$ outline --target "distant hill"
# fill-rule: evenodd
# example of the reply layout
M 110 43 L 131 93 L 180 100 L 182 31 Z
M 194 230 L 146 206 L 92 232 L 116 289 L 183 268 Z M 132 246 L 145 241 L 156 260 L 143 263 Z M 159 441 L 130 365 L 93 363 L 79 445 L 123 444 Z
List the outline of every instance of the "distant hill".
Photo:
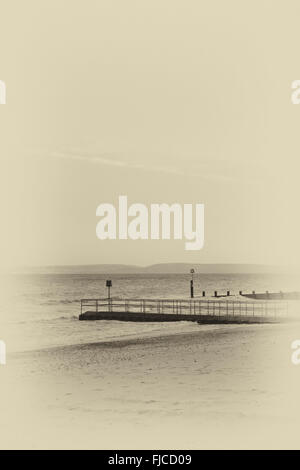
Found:
M 254 274 L 261 273 L 274 273 L 280 271 L 279 267 L 251 264 L 199 264 L 177 263 L 166 263 L 164 264 L 157 264 L 144 268 L 145 272 L 158 273 L 189 273 L 192 268 L 195 269 L 195 273 L 214 273 L 212 274 L 221 273 L 228 273 L 232 274 L 236 273 L 238 274 L 245 273 L 249 274 L 254 273 Z
M 144 267 L 134 265 L 112 264 L 85 265 L 71 266 L 56 266 L 34 267 L 18 269 L 16 272 L 27 273 L 39 273 L 76 274 L 132 274 L 136 273 L 147 274 L 155 273 L 184 274 L 188 274 L 193 267 L 196 273 L 209 274 L 262 274 L 278 274 L 289 272 L 287 268 L 276 266 L 253 264 L 201 264 L 179 263 L 162 263 Z

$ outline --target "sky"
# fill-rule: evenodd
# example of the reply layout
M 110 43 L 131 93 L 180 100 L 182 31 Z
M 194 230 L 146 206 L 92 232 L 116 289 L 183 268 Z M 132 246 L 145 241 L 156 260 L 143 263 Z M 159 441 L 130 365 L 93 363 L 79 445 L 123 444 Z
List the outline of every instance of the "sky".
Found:
M 298 58 L 300 5 L 298 1 L 178 0 L 83 0 L 6 1 L 1 1 L 0 53 L 0 77 L 7 85 L 7 105 L 0 105 L 0 132 L 1 262 L 3 266 L 53 265 L 114 263 L 146 265 L 163 262 L 290 264 L 300 264 L 299 246 L 300 230 L 298 211 L 299 191 L 299 140 L 300 106 L 291 104 L 291 83 L 300 77 L 300 64 Z M 117 204 L 119 195 L 127 195 L 129 203 L 205 203 L 205 246 L 198 252 L 184 251 L 184 241 L 131 241 L 101 241 L 96 238 L 96 207 L 102 203 Z

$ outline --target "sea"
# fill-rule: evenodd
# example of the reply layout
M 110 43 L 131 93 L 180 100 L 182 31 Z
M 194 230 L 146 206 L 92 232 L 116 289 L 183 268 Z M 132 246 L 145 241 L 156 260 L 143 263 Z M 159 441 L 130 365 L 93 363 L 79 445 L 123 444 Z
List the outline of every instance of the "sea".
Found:
M 0 326 L 0 340 L 5 341 L 8 353 L 43 349 L 80 344 L 85 344 L 151 335 L 156 335 L 177 333 L 208 327 L 188 322 L 160 323 L 141 323 L 112 321 L 78 322 L 81 298 L 107 298 L 106 279 L 112 279 L 111 294 L 113 298 L 188 299 L 190 294 L 190 274 L 115 274 L 62 273 L 44 272 L 42 273 L 18 273 L 1 275 L 0 282 L 1 295 Z M 202 298 L 202 291 L 206 291 L 206 299 L 212 298 L 215 290 L 224 294 L 229 290 L 234 297 L 239 298 L 239 291 L 248 292 L 260 292 L 299 291 L 300 275 L 262 274 L 194 274 L 194 289 L 195 299 Z

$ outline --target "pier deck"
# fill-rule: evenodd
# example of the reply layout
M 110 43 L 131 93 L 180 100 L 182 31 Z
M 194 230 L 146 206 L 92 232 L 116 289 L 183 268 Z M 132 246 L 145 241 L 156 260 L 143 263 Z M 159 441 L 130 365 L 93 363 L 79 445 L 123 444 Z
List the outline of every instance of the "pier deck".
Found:
M 208 324 L 217 323 L 263 323 L 278 322 L 287 317 L 288 311 L 288 303 L 280 301 L 273 302 L 265 301 L 240 301 L 236 300 L 224 301 L 204 300 L 148 299 L 81 299 L 81 313 L 79 317 L 80 321 L 110 320 L 144 322 L 161 322 L 190 321 Z

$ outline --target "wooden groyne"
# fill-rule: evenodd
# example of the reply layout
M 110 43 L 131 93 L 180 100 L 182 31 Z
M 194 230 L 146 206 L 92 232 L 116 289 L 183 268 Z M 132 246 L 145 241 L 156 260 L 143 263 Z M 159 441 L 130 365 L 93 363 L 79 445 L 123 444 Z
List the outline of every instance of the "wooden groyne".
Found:
M 253 291 L 250 293 L 244 293 L 241 289 L 237 295 L 244 297 L 251 299 L 264 300 L 300 300 L 300 292 L 271 292 L 267 291 L 259 293 Z M 211 294 L 214 298 L 235 297 L 237 294 L 229 290 L 224 293 L 216 290 L 211 293 L 207 293 L 206 291 L 202 291 L 202 297 L 210 296 Z
M 280 321 L 288 316 L 288 304 L 282 301 L 276 302 L 263 301 L 257 302 L 227 300 L 229 301 L 201 300 L 157 299 L 82 299 L 79 320 L 83 321 L 110 320 L 144 322 L 161 322 L 190 321 L 202 323 L 267 323 Z
M 265 300 L 300 300 L 300 292 L 275 292 L 277 293 L 267 291 L 263 293 L 257 293 L 254 291 L 251 293 L 242 293 L 240 290 L 240 295 L 250 299 Z

